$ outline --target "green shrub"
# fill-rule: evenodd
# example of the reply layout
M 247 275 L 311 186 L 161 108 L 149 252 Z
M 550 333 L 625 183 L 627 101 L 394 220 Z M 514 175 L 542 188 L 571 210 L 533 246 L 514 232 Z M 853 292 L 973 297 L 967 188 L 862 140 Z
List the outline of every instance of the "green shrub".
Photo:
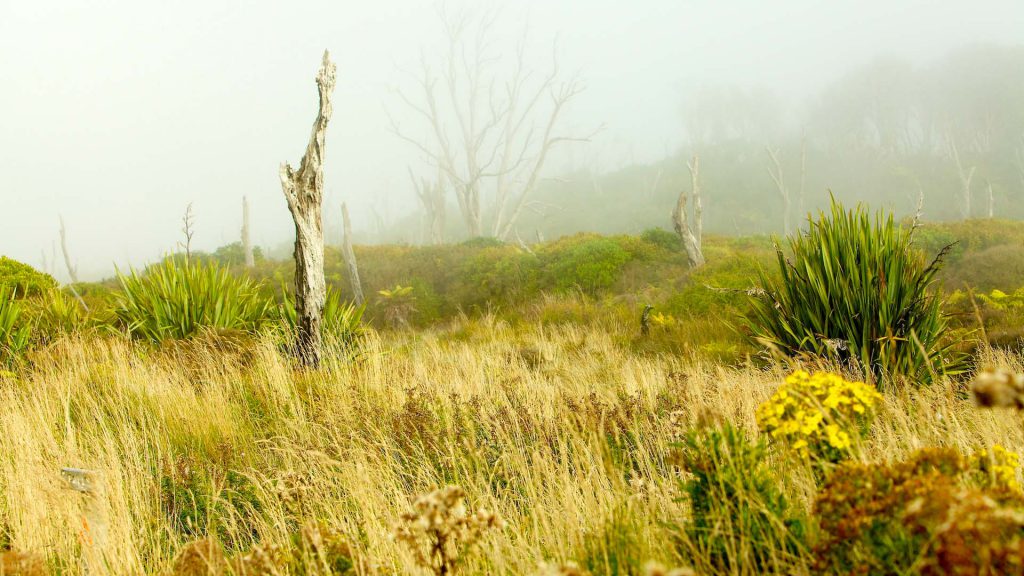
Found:
M 1024 284 L 1024 245 L 1007 244 L 994 246 L 964 254 L 952 271 L 946 271 L 942 278 L 944 286 L 949 289 L 961 289 L 968 287 L 981 291 L 989 291 L 997 289 L 1007 291 L 1013 290 Z
M 790 356 L 807 355 L 858 364 L 867 375 L 883 383 L 900 374 L 921 383 L 930 382 L 934 373 L 953 373 L 962 369 L 962 360 L 952 352 L 951 344 L 944 340 L 948 325 L 933 286 L 944 252 L 927 265 L 922 255 L 911 246 L 912 230 L 898 227 L 892 217 L 877 213 L 873 218 L 863 206 L 848 211 L 834 201 L 830 215 L 821 214 L 817 221 L 812 221 L 808 232 L 789 238 L 790 259 L 777 247 L 778 281 L 763 273 L 760 280 L 764 293 L 754 299 L 747 321 L 754 339 L 761 344 Z
M 76 332 L 86 327 L 93 321 L 78 302 L 74 298 L 59 290 L 52 290 L 39 297 L 26 301 L 26 307 L 28 312 L 32 317 L 34 336 L 35 342 L 48 342 L 60 336 Z
M 552 287 L 559 291 L 578 289 L 592 296 L 610 287 L 620 276 L 625 264 L 631 260 L 631 255 L 616 239 L 591 235 L 577 235 L 546 246 L 538 253 L 544 266 L 544 273 Z
M 14 289 L 14 295 L 18 297 L 32 296 L 42 294 L 57 287 L 57 282 L 49 275 L 35 270 L 30 266 L 4 256 L 0 256 L 0 286 L 6 286 Z
M 31 333 L 31 327 L 23 321 L 21 304 L 15 297 L 15 289 L 6 285 L 0 285 L 0 368 L 10 369 L 19 361 L 21 355 L 28 346 Z
M 154 342 L 188 338 L 207 328 L 229 330 L 257 331 L 273 319 L 273 307 L 270 299 L 261 294 L 259 285 L 248 279 L 232 276 L 226 269 L 213 264 L 179 265 L 172 259 L 166 259 L 139 274 L 134 271 L 129 275 L 117 274 L 123 291 L 116 296 L 114 314 L 120 323 L 130 334 Z
M 659 227 L 646 229 L 640 235 L 641 240 L 659 248 L 671 252 L 680 252 L 682 248 L 679 236 L 673 232 L 664 229 Z
M 245 253 L 243 244 L 240 242 L 235 242 L 217 248 L 210 257 L 222 266 L 240 266 L 245 264 Z M 254 263 L 264 260 L 262 250 L 258 247 L 254 247 L 253 250 Z
M 693 547 L 693 556 L 707 559 L 714 569 L 727 573 L 753 568 L 759 573 L 769 572 L 788 573 L 785 569 L 803 551 L 804 521 L 791 510 L 765 460 L 766 448 L 763 438 L 752 444 L 741 431 L 727 424 L 722 428 L 691 431 L 684 438 L 681 445 L 683 463 L 690 476 L 681 486 L 691 505 L 691 519 L 685 530 Z

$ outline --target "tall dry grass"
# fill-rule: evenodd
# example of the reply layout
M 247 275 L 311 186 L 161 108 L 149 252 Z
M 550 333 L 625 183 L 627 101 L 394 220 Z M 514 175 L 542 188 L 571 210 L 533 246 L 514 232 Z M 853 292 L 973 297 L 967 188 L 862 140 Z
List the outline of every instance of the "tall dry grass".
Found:
M 465 566 L 465 573 L 528 574 L 572 562 L 595 574 L 635 574 L 646 561 L 707 571 L 699 552 L 680 527 L 688 514 L 671 445 L 686 429 L 724 418 L 754 433 L 754 410 L 784 378 L 788 368 L 729 367 L 676 356 L 638 356 L 620 346 L 621 335 L 569 325 L 513 328 L 490 317 L 443 331 L 368 336 L 360 362 L 329 362 L 317 372 L 297 372 L 271 340 L 228 343 L 208 339 L 157 350 L 116 337 L 80 336 L 62 339 L 35 354 L 24 373 L 0 375 L 0 526 L 11 550 L 43 557 L 51 569 L 116 574 L 169 573 L 183 547 L 208 535 L 223 543 L 229 555 L 243 555 L 255 548 L 290 547 L 304 526 L 321 525 L 340 534 L 350 548 L 356 574 L 419 574 L 410 551 L 391 537 L 396 522 L 416 496 L 451 483 L 464 488 L 470 505 L 496 511 L 506 527 L 491 534 Z M 952 381 L 942 381 L 931 387 L 890 393 L 859 457 L 865 460 L 899 458 L 924 445 L 948 445 L 968 449 L 997 442 L 1024 451 L 1024 430 L 1017 415 L 975 409 Z M 816 488 L 813 472 L 780 460 L 774 465 L 790 499 L 808 507 Z M 93 495 L 70 490 L 59 472 L 66 465 L 95 471 Z M 1021 357 L 988 353 L 984 363 L 1022 370 Z M 279 573 L 327 573 L 327 567 L 305 557 L 302 570 L 284 566 Z M 790 573 L 810 573 L 807 558 L 788 558 Z

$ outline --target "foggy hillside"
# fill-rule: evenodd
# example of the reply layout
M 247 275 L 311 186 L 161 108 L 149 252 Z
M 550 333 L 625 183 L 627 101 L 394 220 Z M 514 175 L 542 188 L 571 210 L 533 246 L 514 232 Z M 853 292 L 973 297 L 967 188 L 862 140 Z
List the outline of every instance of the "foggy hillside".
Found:
M 326 219 L 328 243 L 340 241 L 340 202 L 351 206 L 357 243 L 459 241 L 478 234 L 530 240 L 581 231 L 621 232 L 671 226 L 669 216 L 677 193 L 689 184 L 688 160 L 700 156 L 708 232 L 728 234 L 784 232 L 786 213 L 795 228 L 804 212 L 827 204 L 828 194 L 914 214 L 920 198 L 926 220 L 1021 216 L 1024 187 L 1024 55 L 1020 43 L 1024 6 L 1009 0 L 960 5 L 925 2 L 790 2 L 783 8 L 755 3 L 598 2 L 440 3 L 395 0 L 361 5 L 315 2 L 287 8 L 194 3 L 169 10 L 119 1 L 98 6 L 7 4 L 0 18 L 0 111 L 0 162 L 4 169 L 1 251 L 66 278 L 59 261 L 58 218 L 66 220 L 69 240 L 85 280 L 109 275 L 115 266 L 142 265 L 178 248 L 186 205 L 194 206 L 197 248 L 209 250 L 238 240 L 243 195 L 252 204 L 254 240 L 272 253 L 287 251 L 293 234 L 277 176 L 279 163 L 298 159 L 314 104 L 309 75 L 324 47 L 338 58 L 337 112 L 328 136 Z M 468 225 L 456 195 L 457 179 L 437 168 L 438 139 L 416 108 L 425 106 L 424 71 L 443 81 L 454 24 L 463 23 L 458 62 L 468 54 L 481 55 L 483 81 L 476 102 L 481 122 L 503 104 L 518 69 L 523 80 L 522 112 L 534 90 L 540 96 L 513 144 L 510 165 L 502 170 L 493 147 L 508 132 L 500 125 L 488 137 L 479 157 L 491 163 L 479 180 L 479 231 Z M 439 182 L 445 220 L 432 237 L 416 187 Z M 529 184 L 557 90 L 572 88 L 551 134 L 557 139 Z M 453 108 L 440 115 L 451 143 L 458 143 L 458 116 Z M 496 199 L 503 176 L 508 194 L 500 217 Z M 469 93 L 460 82 L 455 99 L 467 111 Z M 434 87 L 442 109 L 449 89 L 442 82 Z

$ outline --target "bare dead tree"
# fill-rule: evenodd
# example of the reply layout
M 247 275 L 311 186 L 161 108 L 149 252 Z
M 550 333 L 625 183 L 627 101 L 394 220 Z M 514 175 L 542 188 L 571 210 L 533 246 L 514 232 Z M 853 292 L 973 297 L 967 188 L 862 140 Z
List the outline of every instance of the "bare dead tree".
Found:
M 181 230 L 184 237 L 184 242 L 179 242 L 179 246 L 185 250 L 186 261 L 186 265 L 191 264 L 191 244 L 195 231 L 194 227 L 195 223 L 195 219 L 191 201 L 187 206 L 182 221 L 183 226 Z
M 439 169 L 436 179 L 432 182 L 425 178 L 417 179 L 410 168 L 409 176 L 423 209 L 424 218 L 426 223 L 426 232 L 427 240 L 430 244 L 437 245 L 443 244 L 444 239 L 445 213 L 445 192 L 442 173 Z
M 805 193 L 806 171 L 806 135 L 802 133 L 801 140 L 801 146 L 800 173 L 800 177 L 798 195 L 798 205 L 800 218 L 804 218 L 807 214 L 805 207 Z
M 768 167 L 768 172 L 775 184 L 783 203 L 783 214 L 784 234 L 788 237 L 791 233 L 791 205 L 790 192 L 788 187 L 785 183 L 783 170 L 778 158 L 777 152 L 769 147 L 765 147 L 772 165 Z
M 924 192 L 923 186 L 921 184 L 919 179 L 915 176 L 914 179 L 917 186 L 917 199 L 915 213 L 913 220 L 912 229 L 917 229 L 920 225 L 923 214 Z
M 647 193 L 649 199 L 653 199 L 655 196 L 658 187 L 663 175 L 663 169 L 659 168 L 652 182 L 649 183 L 647 187 L 648 188 Z
M 701 193 L 699 177 L 699 158 L 695 155 L 688 165 L 691 177 L 691 186 L 694 208 L 694 224 L 691 228 L 688 210 L 688 197 L 685 187 L 680 193 L 672 217 L 674 228 L 681 241 L 686 252 L 690 268 L 696 268 L 704 265 L 705 261 L 702 251 L 701 243 L 702 227 L 702 210 Z
M 994 198 L 993 187 L 990 181 L 986 179 L 986 183 L 988 199 L 988 212 L 987 216 L 990 220 L 994 218 Z
M 336 67 L 325 50 L 316 79 L 319 98 L 318 114 L 314 122 L 310 139 L 297 171 L 286 162 L 281 165 L 279 175 L 283 191 L 294 222 L 296 234 L 294 252 L 295 268 L 295 303 L 297 316 L 296 355 L 305 366 L 316 367 L 320 364 L 322 352 L 321 322 L 326 293 L 322 207 L 323 195 L 323 167 L 326 131 L 332 112 L 332 97 L 336 79 Z
M 246 268 L 253 268 L 255 263 L 252 243 L 251 239 L 250 216 L 249 204 L 247 198 L 243 195 L 243 220 L 241 232 L 241 238 L 244 255 L 244 263 Z
M 71 281 L 68 286 L 72 294 L 85 311 L 90 311 L 84 300 L 77 291 L 75 285 L 79 282 L 77 274 L 77 266 L 73 265 L 67 243 L 67 237 L 65 224 L 62 216 L 60 219 L 60 242 L 64 260 L 69 277 Z
M 954 161 L 961 185 L 961 195 L 963 203 L 962 208 L 962 214 L 965 219 L 970 218 L 972 213 L 971 200 L 971 188 L 972 182 L 975 172 L 975 166 L 965 167 L 961 161 L 960 155 L 955 140 L 949 136 L 948 143 L 950 158 Z
M 351 226 L 347 204 L 343 202 L 341 207 L 343 220 L 343 255 L 349 274 L 350 282 L 355 302 L 357 306 L 362 306 L 365 300 L 364 298 L 357 262 L 352 243 L 351 234 L 352 228 Z
M 455 16 L 442 12 L 441 16 L 449 48 L 438 72 L 433 70 L 423 54 L 416 78 L 420 95 L 414 98 L 400 91 L 397 96 L 429 126 L 426 142 L 404 133 L 392 120 L 392 128 L 396 135 L 414 146 L 443 173 L 447 185 L 454 191 L 459 209 L 470 237 L 482 236 L 485 231 L 482 201 L 485 186 L 492 185 L 494 189 L 493 222 L 489 233 L 502 239 L 509 237 L 526 201 L 534 191 L 550 150 L 559 142 L 588 139 L 555 134 L 563 109 L 583 88 L 577 80 L 559 81 L 558 54 L 554 51 L 550 72 L 537 81 L 525 65 L 525 38 L 520 42 L 511 74 L 507 79 L 499 79 L 500 58 L 493 54 L 489 38 L 495 15 L 492 11 L 474 19 L 468 12 Z M 541 101 L 549 100 L 548 110 L 544 113 Z

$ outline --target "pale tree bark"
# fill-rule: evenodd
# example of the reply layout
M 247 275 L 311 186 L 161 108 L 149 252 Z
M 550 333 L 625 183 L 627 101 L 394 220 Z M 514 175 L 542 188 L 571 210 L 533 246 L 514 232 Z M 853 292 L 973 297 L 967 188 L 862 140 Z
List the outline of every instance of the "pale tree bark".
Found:
M 362 306 L 364 302 L 364 296 L 358 270 L 357 262 L 352 243 L 351 234 L 352 228 L 351 226 L 347 204 L 343 202 L 342 205 L 343 229 L 343 255 L 348 271 L 354 298 L 356 305 Z
M 994 195 L 992 183 L 986 180 L 986 184 L 988 197 L 988 212 L 987 216 L 990 220 L 994 218 Z
M 560 82 L 556 57 L 549 73 L 537 80 L 525 66 L 525 37 L 516 52 L 517 59 L 508 78 L 499 78 L 500 58 L 490 50 L 490 29 L 496 15 L 488 13 L 475 19 L 466 14 L 455 17 L 442 14 L 448 45 L 446 58 L 435 74 L 423 56 L 420 70 L 416 78 L 421 95 L 413 98 L 401 92 L 397 96 L 427 124 L 429 136 L 424 141 L 403 133 L 392 120 L 392 128 L 396 135 L 415 146 L 444 176 L 449 188 L 453 190 L 468 234 L 474 238 L 485 234 L 484 212 L 493 214 L 493 221 L 486 232 L 507 240 L 523 208 L 534 191 L 550 151 L 559 142 L 587 139 L 556 135 L 555 131 L 565 107 L 582 89 L 577 81 Z M 489 212 L 482 206 L 484 190 L 493 190 L 494 207 Z M 543 112 L 545 95 L 550 102 L 548 112 Z
M 783 216 L 784 234 L 788 237 L 791 233 L 791 205 L 790 192 L 788 187 L 785 183 L 783 170 L 777 156 L 777 152 L 766 146 L 766 151 L 772 163 L 768 168 L 768 172 L 775 184 L 783 204 Z
M 246 268 L 252 268 L 255 266 L 253 248 L 251 239 L 250 216 L 249 204 L 246 196 L 243 196 L 243 220 L 241 232 L 241 239 L 244 255 L 244 263 Z
M 77 266 L 72 265 L 72 261 L 67 244 L 66 226 L 62 217 L 60 219 L 60 242 L 64 260 L 71 282 L 68 285 L 72 294 L 85 311 L 90 311 L 84 300 L 76 290 L 75 285 L 79 282 L 77 274 Z
M 303 365 L 317 367 L 321 360 L 322 348 L 321 322 L 326 293 L 322 208 L 323 194 L 323 167 L 326 131 L 332 112 L 332 97 L 335 84 L 335 66 L 326 50 L 316 80 L 319 96 L 319 109 L 305 153 L 297 171 L 286 162 L 281 165 L 279 175 L 283 191 L 293 218 L 296 234 L 294 251 L 295 269 L 295 303 L 297 315 L 296 354 Z
M 424 218 L 426 225 L 426 239 L 429 244 L 436 245 L 444 244 L 444 230 L 446 213 L 445 192 L 442 171 L 438 171 L 437 178 L 432 182 L 425 178 L 417 179 L 410 168 L 409 176 L 422 206 Z
M 923 216 L 924 190 L 919 180 L 915 175 L 915 180 L 917 187 L 917 198 L 913 222 L 912 229 L 917 229 L 919 226 Z
M 972 182 L 975 172 L 975 166 L 966 167 L 962 164 L 958 148 L 954 140 L 951 136 L 949 139 L 949 155 L 954 162 L 956 167 L 961 186 L 961 195 L 963 203 L 962 208 L 962 214 L 965 219 L 969 219 L 972 213 L 971 198 L 972 193 L 971 190 Z
M 663 174 L 663 169 L 659 169 L 656 174 L 652 182 L 647 186 L 648 190 L 648 199 L 651 200 L 655 199 L 656 192 L 662 178 Z
M 702 205 L 700 196 L 701 192 L 699 181 L 699 158 L 695 155 L 693 160 L 687 164 L 691 175 L 691 187 L 694 200 L 694 215 L 695 223 L 691 228 L 688 207 L 689 202 L 688 195 L 685 189 L 681 190 L 672 214 L 674 228 L 682 243 L 687 254 L 688 262 L 691 268 L 697 268 L 704 265 L 705 261 L 703 256 L 700 237 L 702 233 Z
M 800 218 L 804 218 L 807 214 L 805 207 L 805 193 L 806 171 L 806 136 L 802 134 L 801 141 L 801 152 L 800 179 L 798 193 L 798 205 Z

